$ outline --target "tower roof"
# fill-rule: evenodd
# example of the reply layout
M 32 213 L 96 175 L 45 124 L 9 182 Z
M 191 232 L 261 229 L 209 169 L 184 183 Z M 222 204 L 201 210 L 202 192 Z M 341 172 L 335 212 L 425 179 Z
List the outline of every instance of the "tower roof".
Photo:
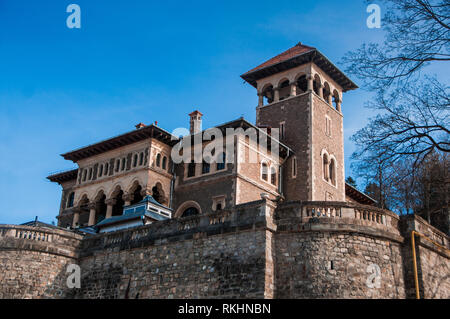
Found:
M 354 83 L 327 58 L 319 51 L 313 47 L 298 43 L 298 44 L 252 69 L 241 76 L 242 78 L 256 88 L 256 81 L 263 78 L 304 64 L 312 62 L 316 64 L 343 88 L 344 92 L 358 88 L 358 86 Z

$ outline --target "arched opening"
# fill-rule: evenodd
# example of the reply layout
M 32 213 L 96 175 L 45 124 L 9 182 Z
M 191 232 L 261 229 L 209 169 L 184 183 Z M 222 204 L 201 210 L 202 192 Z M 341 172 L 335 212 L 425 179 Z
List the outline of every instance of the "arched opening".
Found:
M 199 212 L 197 208 L 193 207 L 188 207 L 190 208 L 185 209 L 181 216 L 182 217 L 186 217 L 199 215 Z
M 159 167 L 160 167 L 161 163 L 161 154 L 157 154 L 156 159 L 156 166 Z
M 73 192 L 72 191 L 69 195 L 67 202 L 66 208 L 70 208 L 73 207 L 74 203 L 74 201 L 75 193 Z
M 329 173 L 328 164 L 329 166 L 328 156 L 327 154 L 323 154 L 323 177 L 327 182 L 329 179 Z
M 268 181 L 268 164 L 266 162 L 262 162 L 261 167 L 261 179 L 265 181 Z
M 323 93 L 323 99 L 329 104 L 330 104 L 331 90 L 329 85 L 326 81 L 324 84 Z
M 105 165 L 104 171 L 104 175 L 107 175 L 105 176 L 109 175 L 109 165 L 107 162 Z
M 95 222 L 96 224 L 105 219 L 107 210 L 106 199 L 106 195 L 105 195 L 102 190 L 96 197 L 95 204 L 96 202 L 96 218 Z
M 277 183 L 277 171 L 275 167 L 273 166 L 272 165 L 270 169 L 271 175 L 271 183 L 272 185 L 276 185 Z
M 121 171 L 124 171 L 126 167 L 126 158 L 123 158 L 122 160 Z
M 123 197 L 124 193 L 122 189 L 121 189 L 119 185 L 114 192 L 111 198 L 115 199 L 115 203 L 113 206 L 112 212 L 112 216 L 121 216 L 123 213 L 123 208 L 125 203 Z
M 339 93 L 335 90 L 333 93 L 333 102 L 332 100 L 333 106 L 336 110 L 340 111 L 340 100 Z
M 202 164 L 202 174 L 206 174 L 210 173 L 210 163 L 208 163 L 208 162 L 204 160 Z
M 279 97 L 280 101 L 285 99 L 289 97 L 290 95 L 290 87 L 289 80 L 285 80 L 281 82 L 279 86 Z
M 77 225 L 74 226 L 79 226 L 83 227 L 88 225 L 89 220 L 89 216 L 90 212 L 88 205 L 89 205 L 89 200 L 86 194 L 80 200 L 78 203 L 78 206 L 80 210 L 79 213 L 79 217 Z
M 265 99 L 265 103 L 263 104 L 268 104 L 273 103 L 274 99 L 274 94 L 273 85 L 268 85 L 263 89 L 262 94 Z
M 142 166 L 143 164 L 144 157 L 144 153 L 141 152 L 139 156 L 139 165 Z
M 164 191 L 163 191 L 161 183 L 158 182 L 152 189 L 152 197 L 159 203 L 163 205 L 165 205 L 167 204 L 167 200 L 166 200 Z
M 104 167 L 102 163 L 99 167 L 98 176 L 98 178 L 102 177 L 103 173 L 103 172 Z
M 166 170 L 167 168 L 167 158 L 165 155 L 162 160 L 162 169 Z
M 318 74 L 317 73 L 314 77 L 313 85 L 313 89 L 316 94 L 320 96 L 321 80 Z
M 133 167 L 136 167 L 138 163 L 138 155 L 136 154 L 134 154 L 133 161 Z
M 331 159 L 329 166 L 329 174 L 330 182 L 334 185 L 336 185 L 336 167 L 335 160 L 333 159 Z
M 192 162 L 188 164 L 188 168 L 187 177 L 194 177 L 195 175 L 195 171 L 196 165 L 194 161 L 190 161 Z
M 220 153 L 218 158 L 217 165 L 217 171 L 223 170 L 225 169 L 226 155 L 225 153 L 221 153 L 221 156 Z
M 297 95 L 304 93 L 307 91 L 308 84 L 307 83 L 306 75 L 303 75 L 299 77 L 296 82 L 297 89 L 296 90 Z
M 143 197 L 141 193 L 142 193 L 142 188 L 138 183 L 131 191 L 131 192 L 133 195 L 133 200 L 131 201 L 131 205 L 133 205 L 142 201 L 144 197 Z
M 116 164 L 115 171 L 116 173 L 119 172 L 120 166 L 120 159 L 118 159 L 116 160 Z

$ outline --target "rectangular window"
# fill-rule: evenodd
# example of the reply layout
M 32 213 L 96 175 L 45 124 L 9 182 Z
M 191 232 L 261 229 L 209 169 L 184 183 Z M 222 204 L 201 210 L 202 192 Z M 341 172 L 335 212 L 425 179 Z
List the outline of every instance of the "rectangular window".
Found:
M 296 178 L 297 174 L 297 159 L 298 158 L 294 157 L 292 159 L 292 178 Z
M 192 161 L 188 166 L 188 170 L 187 177 L 191 177 L 195 176 L 195 169 L 196 165 L 194 161 Z
M 283 140 L 285 137 L 285 122 L 281 122 L 280 125 L 280 140 Z

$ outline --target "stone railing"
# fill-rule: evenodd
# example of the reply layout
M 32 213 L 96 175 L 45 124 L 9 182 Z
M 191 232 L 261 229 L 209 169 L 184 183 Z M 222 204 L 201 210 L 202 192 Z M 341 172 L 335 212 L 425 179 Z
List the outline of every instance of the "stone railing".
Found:
M 55 229 L 29 226 L 4 225 L 0 225 L 0 248 L 6 249 L 29 250 L 42 251 L 55 254 L 64 255 L 72 257 L 76 256 L 76 252 L 84 236 L 67 230 L 56 228 Z
M 328 224 L 341 224 L 340 228 L 344 230 L 344 225 L 355 228 L 360 226 L 373 228 L 394 233 L 395 235 L 399 235 L 399 216 L 390 211 L 371 206 L 361 205 L 351 203 L 337 202 L 326 202 L 298 201 L 296 202 L 287 202 L 279 205 L 276 215 L 277 224 L 283 229 L 289 229 L 289 225 L 294 223 L 305 224 L 317 223 Z
M 403 231 L 406 235 L 411 233 L 413 230 L 425 236 L 436 243 L 450 250 L 450 239 L 447 235 L 436 228 L 432 226 L 425 220 L 419 216 L 413 215 L 408 215 L 406 216 L 402 216 L 403 227 Z

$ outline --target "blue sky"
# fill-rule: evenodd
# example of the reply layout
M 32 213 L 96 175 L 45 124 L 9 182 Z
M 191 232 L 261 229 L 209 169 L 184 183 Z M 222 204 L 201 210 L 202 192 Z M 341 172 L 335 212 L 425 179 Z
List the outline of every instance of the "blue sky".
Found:
M 383 31 L 366 27 L 366 2 L 353 0 L 343 1 L 320 0 L 308 1 L 140 1 L 62 0 L 44 1 L 0 0 L 0 223 L 21 223 L 39 216 L 39 220 L 51 222 L 59 212 L 60 186 L 44 179 L 51 172 L 73 168 L 74 164 L 63 159 L 59 154 L 132 130 L 139 121 L 148 124 L 157 121 L 160 126 L 170 131 L 178 127 L 188 126 L 188 113 L 197 108 L 204 113 L 204 127 L 209 127 L 243 116 L 254 123 L 257 98 L 255 90 L 238 76 L 299 42 L 316 47 L 337 65 L 344 54 L 366 42 L 379 40 Z M 348 138 L 366 123 L 370 113 L 363 107 L 370 95 L 362 89 L 344 94 L 343 106 L 345 134 L 346 175 L 351 175 L 349 158 L 354 148 Z M 71 2 L 81 6 L 82 29 L 68 29 L 66 25 L 66 8 Z

